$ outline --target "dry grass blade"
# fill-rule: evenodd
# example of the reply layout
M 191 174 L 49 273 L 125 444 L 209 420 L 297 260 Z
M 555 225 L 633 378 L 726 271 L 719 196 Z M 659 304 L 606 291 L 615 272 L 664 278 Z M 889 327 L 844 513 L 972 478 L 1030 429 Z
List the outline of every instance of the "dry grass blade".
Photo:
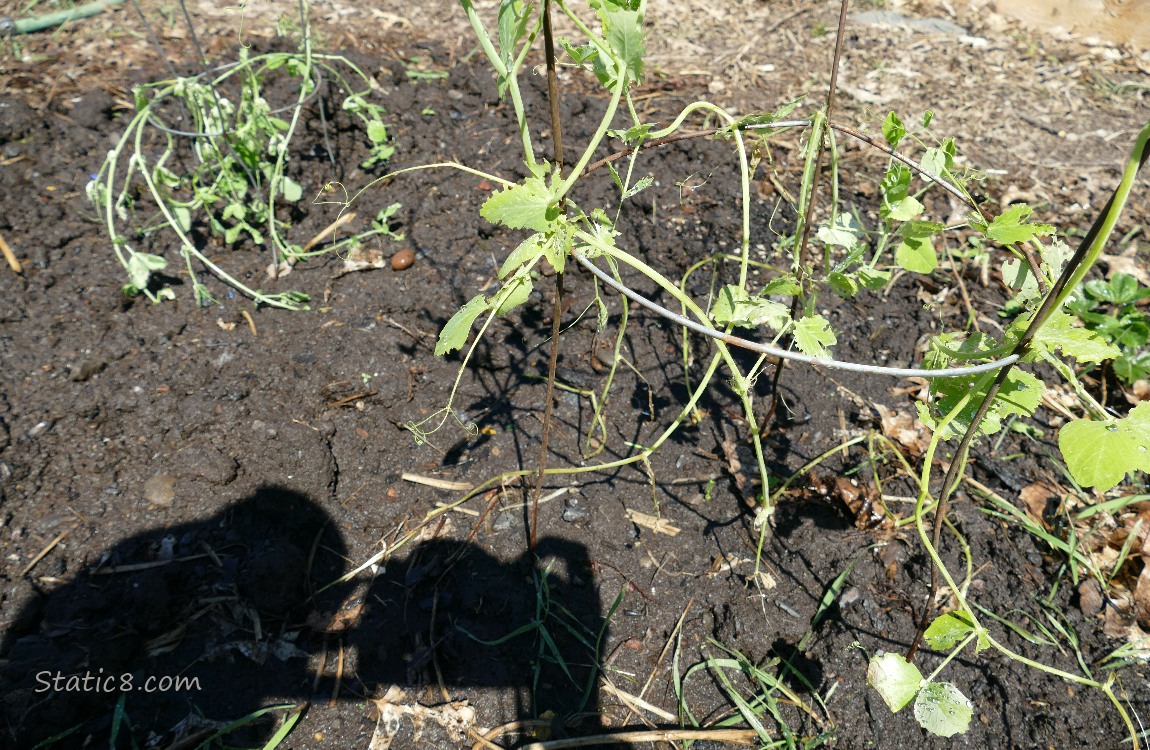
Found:
M 455 491 L 471 491 L 474 487 L 472 484 L 464 482 L 457 482 L 418 475 L 405 472 L 400 477 L 405 481 L 441 489 Z
M 28 574 L 56 545 L 71 533 L 72 527 L 59 534 L 48 543 L 21 571 L 20 576 L 22 577 Z
M 12 271 L 19 275 L 22 275 L 22 266 L 9 246 L 2 236 L 0 236 L 0 250 Z
M 654 729 L 656 730 L 626 731 L 594 735 L 578 738 L 569 738 L 531 743 L 524 746 L 519 750 L 564 750 L 568 748 L 583 748 L 618 743 L 701 741 L 707 740 L 745 745 L 755 745 L 757 740 L 756 731 L 748 729 Z

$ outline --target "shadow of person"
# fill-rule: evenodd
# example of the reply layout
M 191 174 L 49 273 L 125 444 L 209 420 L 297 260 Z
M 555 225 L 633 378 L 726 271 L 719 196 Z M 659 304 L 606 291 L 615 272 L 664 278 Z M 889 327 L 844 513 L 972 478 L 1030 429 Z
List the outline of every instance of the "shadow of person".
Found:
M 319 696 L 361 701 L 395 686 L 421 689 L 417 698 L 426 704 L 467 697 L 469 688 L 493 688 L 495 715 L 481 716 L 489 724 L 555 715 L 557 724 L 595 708 L 596 652 L 606 630 L 585 546 L 558 538 L 541 539 L 536 554 L 501 559 L 473 543 L 436 539 L 405 546 L 370 579 L 325 586 L 349 570 L 344 540 L 326 512 L 310 499 L 287 489 L 267 486 L 205 520 L 160 528 L 125 539 L 106 552 L 95 566 L 25 604 L 0 642 L 0 746 L 29 747 L 58 736 L 52 747 L 106 746 L 117 731 L 122 745 L 163 746 L 278 703 L 303 703 Z M 228 742 L 259 743 L 270 737 L 269 722 L 255 723 L 228 735 Z

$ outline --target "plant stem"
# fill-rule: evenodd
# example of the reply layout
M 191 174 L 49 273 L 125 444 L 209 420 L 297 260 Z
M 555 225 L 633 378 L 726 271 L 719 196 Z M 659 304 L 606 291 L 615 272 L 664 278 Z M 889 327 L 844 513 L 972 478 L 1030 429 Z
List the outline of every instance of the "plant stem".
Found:
M 538 506 L 545 477 L 548 445 L 553 415 L 553 400 L 561 327 L 563 284 L 563 272 L 556 268 L 556 285 L 552 324 L 551 345 L 542 429 L 539 464 L 531 510 L 529 547 L 533 553 L 536 548 L 538 529 Z M 547 71 L 548 95 L 554 153 L 554 176 L 561 179 L 563 157 L 558 85 L 555 64 L 550 8 L 550 0 L 544 0 L 542 9 L 545 52 Z

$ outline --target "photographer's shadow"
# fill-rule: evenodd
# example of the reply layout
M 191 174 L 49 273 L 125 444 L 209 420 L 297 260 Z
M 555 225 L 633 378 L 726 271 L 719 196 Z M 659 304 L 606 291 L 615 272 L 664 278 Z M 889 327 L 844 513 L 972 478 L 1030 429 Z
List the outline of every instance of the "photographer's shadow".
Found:
M 114 725 L 120 724 L 121 747 L 150 736 L 158 747 L 203 728 L 206 719 L 231 722 L 270 704 L 339 698 L 360 701 L 399 685 L 426 705 L 467 696 L 470 688 L 494 688 L 499 699 L 482 720 L 485 725 L 555 715 L 557 724 L 595 712 L 596 648 L 606 634 L 601 605 L 584 545 L 551 537 L 540 541 L 536 552 L 502 562 L 472 543 L 438 539 L 406 545 L 373 577 L 323 588 L 349 570 L 345 543 L 329 516 L 310 499 L 283 488 L 266 487 L 203 521 L 156 529 L 116 544 L 95 566 L 26 605 L 0 641 L 1 746 L 28 747 L 62 734 L 50 747 L 108 746 Z M 227 737 L 230 742 L 259 742 L 271 732 L 267 721 Z

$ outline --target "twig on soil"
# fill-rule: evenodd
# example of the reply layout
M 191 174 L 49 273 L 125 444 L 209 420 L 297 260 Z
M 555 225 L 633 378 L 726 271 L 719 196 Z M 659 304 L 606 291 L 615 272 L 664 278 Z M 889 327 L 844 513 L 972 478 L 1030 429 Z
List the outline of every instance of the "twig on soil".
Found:
M 674 537 L 680 533 L 681 529 L 672 525 L 665 519 L 657 518 L 648 514 L 630 509 L 625 509 L 625 513 L 628 519 L 634 524 L 648 529 L 656 533 L 663 534 Z
M 21 570 L 20 575 L 22 577 L 26 575 L 61 541 L 68 536 L 75 527 L 72 527 L 61 532 L 54 538 Z
M 356 214 L 353 211 L 340 216 L 305 244 L 300 252 L 305 253 L 324 240 L 344 225 L 348 223 L 355 218 Z
M 688 601 L 673 630 L 666 640 L 665 644 L 658 657 L 654 666 L 653 666 L 648 678 L 638 696 L 641 701 L 649 688 L 654 678 L 656 673 L 681 630 L 687 615 L 694 602 L 693 595 Z M 652 707 L 650 710 L 657 715 L 662 716 L 662 713 Z M 671 716 L 666 720 L 671 721 L 676 721 L 677 717 Z M 642 706 L 651 706 L 644 701 Z
M 91 575 L 107 575 L 137 572 L 166 566 L 170 564 L 186 562 L 214 557 L 206 553 L 197 554 L 168 560 L 159 560 L 143 563 L 130 564 L 111 567 L 101 567 L 91 571 Z
M 342 682 L 344 662 L 344 647 L 342 635 L 338 640 L 338 651 L 336 675 L 332 694 L 327 707 L 333 707 L 336 705 Z
M 651 704 L 640 697 L 624 692 L 605 679 L 601 689 L 618 698 L 626 705 L 632 714 L 643 720 L 643 717 L 638 714 L 641 709 L 657 716 L 665 721 L 671 722 L 678 721 L 676 716 Z
M 23 274 L 22 266 L 11 249 L 2 236 L 0 236 L 0 253 L 2 253 L 8 265 L 12 271 L 19 275 Z
M 473 489 L 474 485 L 464 482 L 456 482 L 418 475 L 406 472 L 401 475 L 402 480 L 435 488 L 454 491 L 469 491 Z
M 251 315 L 247 310 L 241 310 L 241 314 L 245 319 L 254 337 L 258 335 L 257 329 L 254 320 Z

